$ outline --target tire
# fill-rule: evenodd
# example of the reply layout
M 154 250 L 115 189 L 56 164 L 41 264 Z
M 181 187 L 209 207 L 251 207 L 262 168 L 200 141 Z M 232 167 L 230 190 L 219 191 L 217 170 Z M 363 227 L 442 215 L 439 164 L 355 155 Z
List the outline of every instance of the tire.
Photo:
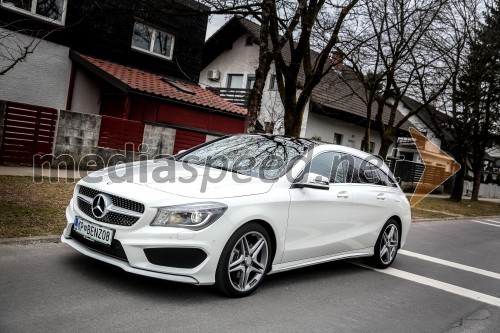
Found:
M 400 228 L 397 222 L 393 219 L 389 219 L 384 225 L 381 231 L 374 248 L 374 255 L 370 257 L 368 261 L 370 265 L 375 267 L 384 269 L 390 266 L 394 261 L 396 257 L 400 244 Z
M 256 223 L 247 223 L 240 228 L 230 237 L 223 250 L 218 263 L 215 279 L 216 281 L 215 285 L 219 291 L 228 296 L 234 298 L 247 296 L 254 292 L 262 282 L 270 268 L 273 251 L 268 232 L 262 226 Z

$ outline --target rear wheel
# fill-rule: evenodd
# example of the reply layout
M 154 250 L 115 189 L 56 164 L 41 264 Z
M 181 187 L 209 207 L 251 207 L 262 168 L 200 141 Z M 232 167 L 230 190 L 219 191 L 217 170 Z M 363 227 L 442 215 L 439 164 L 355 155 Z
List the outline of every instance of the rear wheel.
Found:
M 395 220 L 391 219 L 385 223 L 383 228 L 375 245 L 374 251 L 374 255 L 369 259 L 369 263 L 373 266 L 379 268 L 386 268 L 390 266 L 396 258 L 397 252 L 399 248 L 400 232 L 398 224 Z
M 263 227 L 256 223 L 249 223 L 237 230 L 231 237 L 224 248 L 219 261 L 216 273 L 216 287 L 222 292 L 228 296 L 233 297 L 242 297 L 247 296 L 256 290 L 264 278 L 270 266 L 270 261 L 272 252 L 270 239 L 268 233 Z

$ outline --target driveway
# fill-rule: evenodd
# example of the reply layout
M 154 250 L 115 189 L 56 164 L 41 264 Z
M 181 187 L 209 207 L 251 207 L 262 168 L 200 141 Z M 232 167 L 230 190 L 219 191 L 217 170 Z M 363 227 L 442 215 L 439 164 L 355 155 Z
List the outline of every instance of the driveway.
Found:
M 94 332 L 103 331 L 230 332 L 377 332 L 382 331 L 405 332 L 498 332 L 500 326 L 500 222 L 500 218 L 414 223 L 406 246 L 389 270 L 379 271 L 364 267 L 362 261 L 335 262 L 269 276 L 267 280 L 255 294 L 246 299 L 228 299 L 218 295 L 212 288 L 177 284 L 129 274 L 119 269 L 83 256 L 63 244 L 11 245 L 0 246 L 0 332 L 61 331 Z

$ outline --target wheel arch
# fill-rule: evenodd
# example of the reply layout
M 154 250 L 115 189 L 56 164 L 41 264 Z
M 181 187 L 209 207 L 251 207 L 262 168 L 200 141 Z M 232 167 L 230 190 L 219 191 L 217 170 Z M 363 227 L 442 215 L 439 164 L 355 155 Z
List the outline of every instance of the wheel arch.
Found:
M 273 249 L 272 254 L 271 263 L 271 265 L 274 260 L 276 255 L 277 247 L 277 242 L 276 233 L 271 225 L 271 224 L 264 220 L 260 219 L 254 219 L 248 221 L 240 226 L 241 229 L 241 227 L 250 223 L 256 223 L 263 227 L 268 233 L 269 236 L 271 241 L 271 245 Z

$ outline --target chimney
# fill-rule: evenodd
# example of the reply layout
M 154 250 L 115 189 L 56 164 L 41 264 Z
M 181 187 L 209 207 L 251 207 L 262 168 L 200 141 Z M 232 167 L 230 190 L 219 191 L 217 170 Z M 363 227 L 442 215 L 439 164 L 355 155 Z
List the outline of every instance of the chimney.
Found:
M 342 71 L 344 66 L 343 67 L 344 53 L 340 51 L 334 51 L 333 53 L 332 51 L 331 59 L 333 67 L 338 71 Z

